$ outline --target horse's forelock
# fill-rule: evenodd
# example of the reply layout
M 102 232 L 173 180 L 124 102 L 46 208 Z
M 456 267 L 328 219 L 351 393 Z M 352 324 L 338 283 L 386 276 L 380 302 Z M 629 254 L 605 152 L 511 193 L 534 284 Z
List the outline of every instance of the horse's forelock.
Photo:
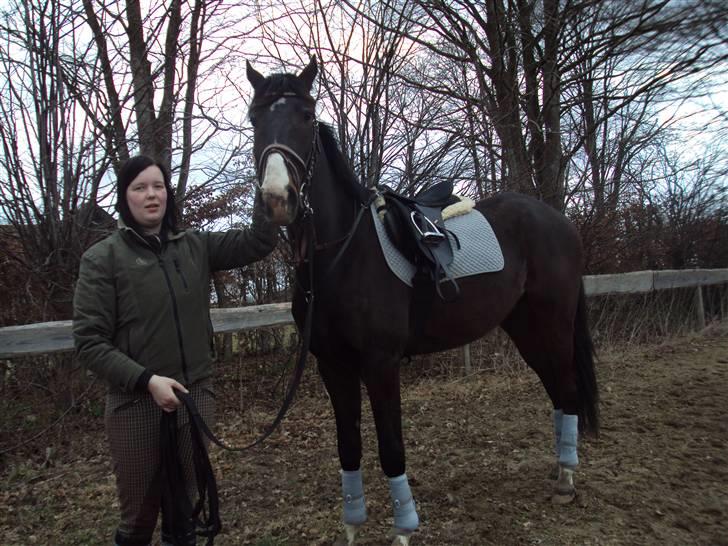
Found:
M 273 103 L 282 96 L 291 95 L 315 103 L 315 99 L 311 95 L 297 76 L 290 74 L 273 74 L 265 78 L 262 83 L 255 91 L 251 105 L 251 107 L 262 106 Z

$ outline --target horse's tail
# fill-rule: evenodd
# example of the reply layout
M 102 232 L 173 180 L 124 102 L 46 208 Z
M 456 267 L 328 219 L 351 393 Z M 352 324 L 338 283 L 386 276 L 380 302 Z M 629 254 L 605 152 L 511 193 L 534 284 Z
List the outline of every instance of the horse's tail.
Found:
M 594 365 L 595 351 L 589 329 L 583 280 L 581 284 L 574 326 L 574 362 L 576 369 L 577 386 L 579 398 L 578 422 L 580 431 L 597 435 L 599 430 L 599 396 Z

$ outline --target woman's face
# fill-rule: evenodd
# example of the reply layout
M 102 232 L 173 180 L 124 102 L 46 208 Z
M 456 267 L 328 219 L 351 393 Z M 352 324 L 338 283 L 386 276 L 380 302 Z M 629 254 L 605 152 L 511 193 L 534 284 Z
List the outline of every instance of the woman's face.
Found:
M 158 234 L 166 211 L 167 199 L 167 193 L 162 172 L 157 166 L 152 165 L 140 172 L 127 188 L 126 197 L 130 211 L 134 219 L 147 234 Z

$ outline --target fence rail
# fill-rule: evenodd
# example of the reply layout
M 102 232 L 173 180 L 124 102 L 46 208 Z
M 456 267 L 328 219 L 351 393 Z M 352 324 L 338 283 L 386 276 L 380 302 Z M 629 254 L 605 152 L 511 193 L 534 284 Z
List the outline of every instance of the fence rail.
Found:
M 728 283 L 728 269 L 694 269 L 690 270 L 671 270 L 641 271 L 619 274 L 592 275 L 584 277 L 585 293 L 589 296 L 625 293 L 641 293 L 659 290 L 692 287 L 697 287 L 715 284 Z
M 644 293 L 659 290 L 692 287 L 698 288 L 708 285 L 728 283 L 728 269 L 696 269 L 692 270 L 676 270 L 642 271 L 621 274 L 593 275 L 583 277 L 586 296 L 617 294 Z M 71 330 L 72 321 L 57 321 L 0 328 L 0 359 L 70 351 L 74 348 Z M 237 308 L 211 309 L 211 317 L 215 333 L 235 332 L 269 326 L 277 326 L 293 323 L 290 303 L 280 303 Z M 703 320 L 702 293 L 699 289 L 696 294 L 699 325 Z
M 6 327 L 0 328 L 0 359 L 70 351 L 73 350 L 72 321 L 68 320 Z M 279 303 L 235 308 L 211 309 L 211 317 L 214 333 L 235 332 L 269 326 L 275 326 L 293 323 L 290 303 Z

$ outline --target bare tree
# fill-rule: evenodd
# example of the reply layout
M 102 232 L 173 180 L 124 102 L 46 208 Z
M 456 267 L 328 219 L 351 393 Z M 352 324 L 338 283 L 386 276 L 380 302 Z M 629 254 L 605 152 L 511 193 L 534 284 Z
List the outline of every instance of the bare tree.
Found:
M 342 9 L 340 2 L 303 1 L 298 4 L 287 4 L 278 11 L 292 24 L 269 26 L 260 38 L 265 54 L 259 55 L 258 60 L 274 69 L 294 70 L 308 62 L 308 56 L 314 54 L 320 61 L 320 74 L 318 79 L 319 101 L 325 118 L 331 119 L 338 131 L 338 141 L 363 183 L 370 186 L 383 183 L 402 191 L 413 192 L 428 184 L 447 178 L 458 179 L 462 173 L 462 164 L 448 155 L 455 141 L 452 120 L 448 118 L 448 110 L 439 96 L 421 93 L 397 74 L 415 74 L 424 68 L 416 65 L 421 59 L 414 54 L 415 44 L 407 39 L 411 24 L 406 5 L 402 3 L 403 14 L 376 2 L 361 2 L 367 10 L 367 17 L 356 11 Z
M 5 38 L 0 47 L 0 64 L 2 68 L 0 116 L 0 213 L 10 228 L 3 230 L 0 246 L 20 285 L 13 288 L 12 297 L 22 314 L 4 318 L 13 322 L 42 321 L 70 318 L 72 290 L 81 252 L 109 229 L 110 218 L 102 209 L 95 207 L 96 200 L 105 197 L 102 183 L 106 162 L 104 155 L 98 152 L 97 142 L 103 138 L 103 130 L 87 115 L 100 112 L 104 106 L 95 100 L 80 100 L 73 84 L 81 78 L 99 76 L 97 67 L 86 62 L 83 44 L 78 42 L 74 33 L 73 13 L 57 2 L 15 2 L 9 5 L 0 22 Z M 65 409 L 73 403 L 72 374 L 70 357 L 49 357 L 50 387 L 56 395 L 56 402 Z
M 717 232 L 705 229 L 711 224 L 728 225 L 728 187 L 723 183 L 726 175 L 726 163 L 725 158 L 707 156 L 698 158 L 690 158 L 686 160 L 663 147 L 657 150 L 657 159 L 652 166 L 660 178 L 657 183 L 662 186 L 662 191 L 655 194 L 654 198 L 663 220 L 663 227 L 660 236 L 665 253 L 665 266 L 669 268 L 680 269 L 700 266 L 714 252 L 721 252 L 725 255 L 725 242 L 717 238 Z
M 113 202 L 106 172 L 138 150 L 160 158 L 176 171 L 178 197 L 186 194 L 191 175 L 193 154 L 210 149 L 210 155 L 197 161 L 196 185 L 211 183 L 240 155 L 247 138 L 239 131 L 244 109 L 232 110 L 225 93 L 215 93 L 220 65 L 224 60 L 224 41 L 232 32 L 225 24 L 238 24 L 243 13 L 229 18 L 231 7 L 221 2 L 151 3 L 143 15 L 138 1 L 69 3 L 52 0 L 21 2 L 17 0 L 5 4 L 2 17 L 0 120 L 0 215 L 12 228 L 3 230 L 0 240 L 4 253 L 26 283 L 14 296 L 24 299 L 25 315 L 7 318 L 17 322 L 70 318 L 73 287 L 81 252 L 109 228 L 110 218 L 100 206 Z M 227 132 L 229 136 L 218 140 L 213 154 L 212 140 Z M 71 395 L 72 391 L 61 386 L 57 392 Z M 216 109 L 226 111 L 219 116 L 212 115 Z M 88 228 L 99 224 L 100 232 Z
M 76 77 L 74 73 L 98 74 L 95 67 L 85 63 L 82 50 L 75 41 L 71 14 L 52 1 L 43 4 L 18 2 L 6 13 L 2 22 L 7 39 L 0 47 L 0 62 L 3 67 L 2 94 L 4 98 L 0 103 L 0 140 L 2 147 L 0 158 L 0 210 L 6 222 L 13 226 L 12 235 L 18 243 L 10 254 L 28 273 L 27 278 L 42 287 L 42 292 L 34 292 L 35 304 L 29 315 L 39 321 L 70 317 L 71 291 L 80 253 L 98 235 L 85 229 L 96 213 L 93 206 L 82 207 L 85 202 L 103 198 L 102 179 L 106 160 L 95 147 L 103 133 L 84 112 L 101 111 L 103 106 L 97 102 L 80 103 L 73 89 L 67 83 Z
M 502 165 L 491 172 L 500 174 L 508 188 L 537 195 L 558 208 L 564 208 L 569 191 L 566 178 L 573 155 L 586 146 L 596 158 L 595 136 L 611 118 L 640 100 L 647 102 L 667 99 L 667 89 L 675 90 L 679 82 L 696 81 L 695 75 L 716 69 L 724 59 L 726 9 L 713 2 L 663 2 L 647 0 L 638 3 L 600 2 L 561 3 L 553 0 L 504 2 L 500 0 L 435 2 L 425 0 L 406 10 L 398 2 L 388 2 L 386 7 L 408 20 L 408 39 L 442 60 L 442 65 L 460 65 L 464 85 L 447 87 L 437 80 L 442 74 L 441 70 L 411 82 L 424 92 L 445 95 L 461 102 L 468 116 L 481 116 L 471 127 L 481 129 L 489 144 L 491 159 L 498 158 Z M 375 23 L 377 18 L 365 5 L 345 2 L 349 9 Z M 585 116 L 586 124 L 571 124 L 565 132 L 564 120 Z M 681 88 L 681 97 L 700 90 Z M 603 182 L 595 179 L 597 189 Z

